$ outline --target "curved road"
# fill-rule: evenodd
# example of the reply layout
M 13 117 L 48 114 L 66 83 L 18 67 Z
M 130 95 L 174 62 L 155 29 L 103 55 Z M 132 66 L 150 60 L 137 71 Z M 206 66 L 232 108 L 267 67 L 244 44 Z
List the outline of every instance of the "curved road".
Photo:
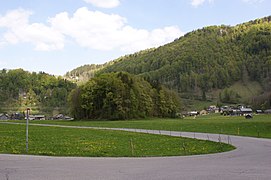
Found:
M 51 157 L 39 156 L 17 155 L 0 155 L 0 180 L 55 180 L 59 180 L 63 179 L 68 180 L 79 179 L 108 180 L 163 180 L 167 179 L 172 180 L 190 180 L 271 180 L 271 139 L 267 139 L 244 137 L 231 136 L 199 133 L 192 133 L 161 131 L 146 130 L 124 129 L 113 128 L 113 130 L 120 130 L 141 132 L 145 132 L 159 134 L 188 137 L 200 139 L 208 139 L 214 141 L 221 141 L 226 142 L 230 141 L 237 149 L 232 151 L 218 154 L 174 157 L 135 158 L 92 158 L 70 157 Z M 88 127 L 72 127 L 75 128 L 90 128 Z

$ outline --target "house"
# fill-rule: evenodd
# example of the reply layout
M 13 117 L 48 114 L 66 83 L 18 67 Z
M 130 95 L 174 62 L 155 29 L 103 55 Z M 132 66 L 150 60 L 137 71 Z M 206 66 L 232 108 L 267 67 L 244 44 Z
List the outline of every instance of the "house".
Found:
M 10 119 L 15 120 L 20 120 L 24 119 L 25 115 L 19 112 L 15 112 L 17 113 L 12 113 Z
M 214 111 L 214 113 L 220 113 L 220 108 L 215 108 Z
M 8 114 L 2 113 L 0 115 L 0 120 L 9 120 L 10 118 Z
M 195 116 L 199 115 L 199 112 L 195 111 L 192 111 L 188 112 L 188 115 L 191 116 Z
M 262 110 L 258 109 L 257 111 L 256 109 L 256 114 L 263 114 L 265 112 Z
M 45 115 L 34 115 L 34 119 L 37 120 L 45 120 Z
M 54 116 L 53 117 L 54 120 L 59 120 L 64 119 L 64 115 L 62 114 L 58 114 Z
M 73 120 L 75 119 L 68 116 L 66 116 L 62 114 L 59 114 L 54 116 L 53 115 L 52 120 Z
M 65 116 L 65 120 L 74 120 L 74 118 L 67 116 Z
M 35 119 L 34 115 L 29 115 L 28 118 L 30 120 L 35 120 Z M 25 118 L 26 121 L 27 117 L 27 115 Z
M 250 115 L 252 115 L 252 111 L 253 112 L 251 108 L 240 108 L 240 111 L 241 115 L 245 116 Z
M 230 107 L 226 106 L 222 106 L 224 107 L 221 107 L 221 115 L 225 115 L 223 116 L 229 115 Z
M 207 110 L 209 113 L 219 113 L 220 109 L 221 108 L 216 107 L 218 106 L 212 105 L 208 107 Z
M 271 109 L 268 109 L 263 112 L 266 114 L 271 114 Z
M 29 120 L 45 120 L 45 115 L 29 115 Z M 24 118 L 27 119 L 27 117 Z
M 240 116 L 242 113 L 240 109 L 238 108 L 231 107 L 231 109 L 229 111 L 229 115 L 234 116 Z
M 200 111 L 200 115 L 207 115 L 208 113 L 209 112 L 205 110 L 201 110 L 203 111 Z

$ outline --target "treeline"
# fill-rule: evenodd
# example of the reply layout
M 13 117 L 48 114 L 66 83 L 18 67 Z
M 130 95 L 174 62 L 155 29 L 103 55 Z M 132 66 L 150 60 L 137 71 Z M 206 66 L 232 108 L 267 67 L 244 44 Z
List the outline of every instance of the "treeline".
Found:
M 33 72 L 33 73 L 28 72 L 21 69 L 9 70 L 4 69 L 0 71 L 0 110 L 5 111 L 9 111 L 13 112 L 16 111 L 25 110 L 27 106 L 42 112 L 52 113 L 55 108 L 59 108 L 65 111 L 67 107 L 67 99 L 69 92 L 77 86 L 75 84 L 60 77 L 56 77 L 43 72 L 37 73 Z
M 122 72 L 115 73 L 101 74 L 101 75 L 92 79 L 85 84 L 74 89 L 71 94 L 69 99 L 72 115 L 77 119 L 107 119 L 112 120 L 150 117 L 175 117 L 180 108 L 180 101 L 177 94 L 160 85 L 151 86 L 151 84 L 139 77 Z

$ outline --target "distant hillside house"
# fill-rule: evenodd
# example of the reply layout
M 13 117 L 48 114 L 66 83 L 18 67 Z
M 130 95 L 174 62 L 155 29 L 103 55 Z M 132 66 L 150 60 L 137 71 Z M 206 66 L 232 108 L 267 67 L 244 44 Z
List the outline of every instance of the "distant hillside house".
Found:
M 256 110 L 256 114 L 263 114 L 265 112 L 262 110 Z
M 220 109 L 216 106 L 214 105 L 212 105 L 208 107 L 207 110 L 209 113 L 219 113 L 220 111 Z
M 199 112 L 195 111 L 191 111 L 187 113 L 189 116 L 194 116 L 199 115 Z
M 207 115 L 208 113 L 209 112 L 205 110 L 201 110 L 203 111 L 200 111 L 200 115 Z
M 29 115 L 29 120 L 45 120 L 45 115 Z M 25 119 L 27 118 L 26 116 Z
M 240 108 L 241 115 L 246 116 L 248 114 L 252 114 L 252 112 L 253 112 L 251 108 Z
M 68 116 L 66 116 L 62 114 L 57 114 L 59 115 L 55 115 L 52 119 L 53 120 L 73 120 L 75 119 Z
M 45 120 L 45 115 L 34 115 L 35 120 Z
M 9 120 L 10 118 L 8 114 L 1 113 L 0 116 L 0 120 Z

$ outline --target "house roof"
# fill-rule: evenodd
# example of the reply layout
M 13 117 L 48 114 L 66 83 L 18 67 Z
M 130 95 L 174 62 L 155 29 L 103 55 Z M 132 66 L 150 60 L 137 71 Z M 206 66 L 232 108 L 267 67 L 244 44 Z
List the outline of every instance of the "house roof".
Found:
M 44 115 L 34 115 L 34 117 L 39 118 L 44 118 L 46 116 Z
M 0 116 L 4 116 L 9 117 L 9 115 L 8 114 L 0 113 Z
M 252 109 L 250 108 L 240 108 L 240 111 L 243 112 L 252 112 Z

